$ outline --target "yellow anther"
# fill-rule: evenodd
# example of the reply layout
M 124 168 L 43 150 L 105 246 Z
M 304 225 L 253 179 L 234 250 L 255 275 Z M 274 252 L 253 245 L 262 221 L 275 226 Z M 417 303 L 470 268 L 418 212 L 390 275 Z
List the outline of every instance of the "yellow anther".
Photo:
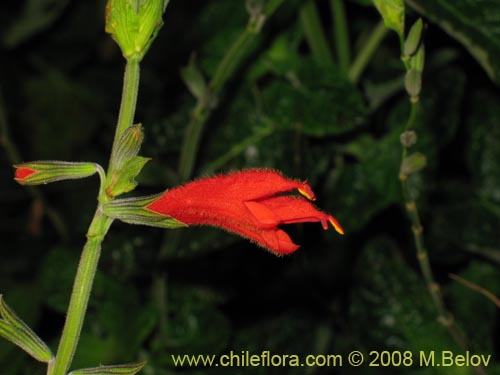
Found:
M 333 217 L 329 217 L 329 220 L 332 225 L 337 232 L 342 235 L 344 235 L 344 231 L 342 227 L 340 225 Z

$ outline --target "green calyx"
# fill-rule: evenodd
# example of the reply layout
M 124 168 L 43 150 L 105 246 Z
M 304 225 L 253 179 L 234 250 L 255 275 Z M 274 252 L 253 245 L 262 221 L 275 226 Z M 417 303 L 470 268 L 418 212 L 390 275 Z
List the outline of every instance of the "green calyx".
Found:
M 386 27 L 393 30 L 401 37 L 404 35 L 404 30 L 405 8 L 404 0 L 373 0 L 375 6 L 381 15 L 384 21 Z
M 163 23 L 162 16 L 169 0 L 108 0 L 106 8 L 106 20 L 105 31 L 110 34 L 120 47 L 125 58 L 142 60 L 142 59 L 152 43 Z
M 147 206 L 159 198 L 162 194 L 156 194 L 156 195 L 115 200 L 105 204 L 102 206 L 102 210 L 105 215 L 114 219 L 118 219 L 126 223 L 138 225 L 144 225 L 148 226 L 172 229 L 182 227 L 186 227 L 187 225 L 166 215 L 162 215 L 147 209 Z

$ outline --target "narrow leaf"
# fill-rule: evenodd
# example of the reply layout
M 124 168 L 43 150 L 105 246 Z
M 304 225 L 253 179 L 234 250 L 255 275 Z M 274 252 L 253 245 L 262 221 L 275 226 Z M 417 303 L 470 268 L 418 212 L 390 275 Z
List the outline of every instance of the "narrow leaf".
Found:
M 145 366 L 146 362 L 144 361 L 142 362 L 134 363 L 122 365 L 100 366 L 101 367 L 83 369 L 72 371 L 67 375 L 107 375 L 114 374 L 129 375 L 133 375 L 137 373 Z

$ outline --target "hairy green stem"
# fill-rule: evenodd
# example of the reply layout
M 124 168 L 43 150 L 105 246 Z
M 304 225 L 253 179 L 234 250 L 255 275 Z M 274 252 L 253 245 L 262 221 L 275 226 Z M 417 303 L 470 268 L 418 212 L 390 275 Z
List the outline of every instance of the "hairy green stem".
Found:
M 358 54 L 355 58 L 349 70 L 348 75 L 349 79 L 354 83 L 357 83 L 363 72 L 373 56 L 373 55 L 384 38 L 387 35 L 388 31 L 382 20 L 376 26 L 366 42 L 361 48 Z
M 139 60 L 132 58 L 127 60 L 124 77 L 122 95 L 119 115 L 113 144 L 116 145 L 124 131 L 133 124 L 136 107 L 139 83 L 140 75 L 140 65 Z
M 67 313 L 67 316 L 56 357 L 49 375 L 66 375 L 77 347 L 94 279 L 101 250 L 101 244 L 113 220 L 100 213 L 99 208 L 93 219 L 87 234 L 87 241 L 82 252 Z
M 343 73 L 347 74 L 351 61 L 351 55 L 347 22 L 344 5 L 344 0 L 330 0 L 330 6 L 334 22 L 334 37 L 339 67 Z
M 55 360 L 48 367 L 48 375 L 66 375 L 71 363 L 77 347 L 97 267 L 100 255 L 102 242 L 113 220 L 102 213 L 101 206 L 112 199 L 106 195 L 104 184 L 106 180 L 106 173 L 99 167 L 100 185 L 97 208 L 87 233 L 87 241 L 83 249 L 77 271 L 71 296 L 66 319 Z M 140 72 L 139 61 L 132 59 L 127 62 L 125 73 L 121 104 L 113 146 L 114 148 L 123 133 L 133 122 L 136 105 Z M 110 169 L 114 163 L 110 159 Z
M 326 38 L 315 2 L 313 0 L 309 0 L 304 4 L 300 10 L 300 20 L 305 33 L 306 39 L 315 59 L 321 64 L 328 66 L 333 66 L 334 60 Z

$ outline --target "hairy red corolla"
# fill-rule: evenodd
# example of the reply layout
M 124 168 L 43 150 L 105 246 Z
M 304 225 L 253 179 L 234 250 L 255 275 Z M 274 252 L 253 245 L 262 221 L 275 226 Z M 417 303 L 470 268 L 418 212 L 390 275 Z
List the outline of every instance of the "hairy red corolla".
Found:
M 332 216 L 320 211 L 308 201 L 317 199 L 308 183 L 286 178 L 276 171 L 267 169 L 252 169 L 199 179 L 167 191 L 154 201 L 146 206 L 148 210 L 171 217 L 188 225 L 208 225 L 218 227 L 242 236 L 277 254 L 290 254 L 299 248 L 278 225 L 308 222 L 320 222 L 325 230 L 329 223 L 341 234 L 345 233 L 338 222 Z M 303 196 L 283 195 L 296 189 Z

